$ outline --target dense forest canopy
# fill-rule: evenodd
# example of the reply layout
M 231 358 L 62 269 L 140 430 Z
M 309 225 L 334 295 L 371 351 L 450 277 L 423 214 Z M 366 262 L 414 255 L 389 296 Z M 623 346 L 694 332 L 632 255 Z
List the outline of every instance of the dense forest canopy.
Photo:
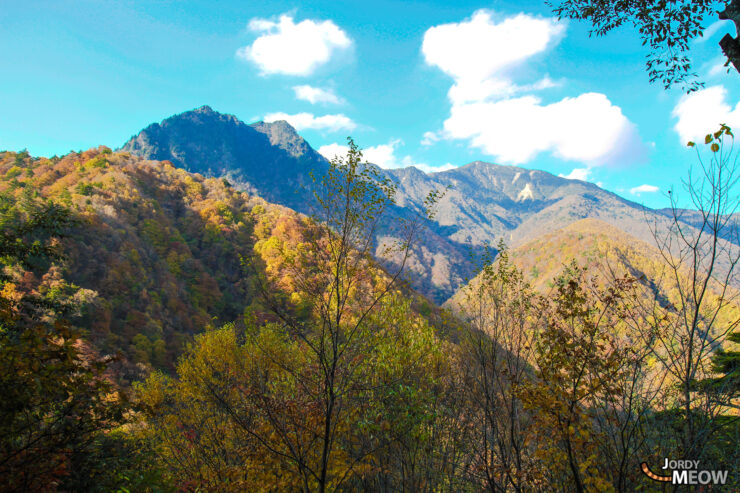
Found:
M 724 228 L 736 228 L 725 185 L 735 178 L 730 128 L 707 135 L 703 174 L 712 186 L 696 196 L 705 222 L 691 226 L 674 216 L 674 229 L 654 230 L 658 247 L 632 239 L 606 223 L 589 218 L 510 250 L 503 242 L 483 252 L 477 274 L 442 310 L 409 288 L 403 277 L 404 265 L 447 191 L 429 189 L 423 215 L 395 225 L 402 237 L 383 246 L 402 260 L 395 271 L 374 260 L 376 231 L 393 208 L 398 185 L 362 160 L 361 150 L 350 140 L 348 155 L 335 158 L 316 179 L 314 214 L 303 215 L 234 189 L 226 179 L 210 178 L 104 147 L 49 159 L 11 152 L 0 153 L 0 255 L 3 265 L 0 296 L 0 356 L 3 396 L 0 466 L 3 491 L 628 491 L 654 487 L 639 464 L 660 464 L 663 457 L 689 457 L 728 472 L 727 484 L 737 485 L 737 344 L 740 304 L 727 272 L 707 269 L 706 259 L 723 256 L 734 267 L 738 252 Z
M 88 2 L 75 8 L 8 3 L 0 20 L 0 58 L 9 69 L 0 83 L 2 145 L 37 152 L 0 150 L 0 493 L 136 492 L 489 493 L 740 491 L 740 155 L 732 128 L 740 125 L 735 79 L 740 72 L 740 0 L 549 0 L 474 7 L 460 2 L 431 7 L 423 2 L 360 3 L 332 11 L 307 4 L 302 13 L 273 4 L 178 2 L 177 9 L 151 2 Z M 151 123 L 161 112 L 200 98 L 233 108 L 254 124 L 204 105 Z M 350 132 L 366 140 L 367 148 L 336 137 Z M 122 146 L 51 153 L 116 141 Z

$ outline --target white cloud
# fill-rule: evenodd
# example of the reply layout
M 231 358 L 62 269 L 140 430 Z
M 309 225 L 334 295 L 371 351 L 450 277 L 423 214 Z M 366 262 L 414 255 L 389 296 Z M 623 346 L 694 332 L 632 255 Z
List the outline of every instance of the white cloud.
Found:
M 518 85 L 506 79 L 495 78 L 491 78 L 481 81 L 463 79 L 454 84 L 448 92 L 449 99 L 455 104 L 463 104 L 469 102 L 474 102 L 507 98 L 514 96 L 521 93 L 538 91 L 558 86 L 562 83 L 557 83 L 546 76 L 532 84 Z
M 401 140 L 395 139 L 386 144 L 383 144 L 362 149 L 363 160 L 377 165 L 382 168 L 395 168 L 402 167 L 405 165 L 395 157 L 395 148 L 401 144 Z M 317 151 L 328 159 L 332 159 L 336 156 L 345 156 L 349 147 L 334 143 L 329 145 L 321 146 Z
M 337 104 L 345 103 L 343 99 L 336 95 L 332 89 L 325 89 L 309 86 L 311 85 L 300 85 L 293 87 L 294 92 L 297 99 L 306 101 L 312 104 L 320 103 Z
M 453 105 L 450 116 L 444 123 L 445 135 L 452 139 L 469 139 L 471 145 L 507 164 L 521 164 L 530 161 L 541 152 L 551 152 L 561 159 L 579 161 L 595 166 L 634 158 L 630 155 L 642 151 L 633 124 L 623 115 L 620 108 L 613 105 L 603 94 L 586 93 L 574 98 L 566 98 L 553 104 L 542 104 L 539 98 L 531 95 L 494 102 L 480 102 Z
M 331 160 L 337 157 L 345 157 L 349 147 L 335 143 L 326 145 L 322 146 L 317 149 L 317 152 L 326 158 L 326 159 Z
M 426 62 L 439 68 L 455 80 L 447 95 L 451 103 L 450 116 L 444 123 L 442 132 L 435 135 L 450 139 L 467 139 L 472 146 L 506 164 L 522 164 L 532 160 L 540 153 L 549 152 L 565 160 L 579 161 L 591 166 L 638 159 L 644 148 L 640 141 L 635 127 L 604 94 L 587 93 L 546 104 L 532 93 L 563 84 L 545 75 L 537 80 L 522 84 L 515 82 L 513 69 L 556 44 L 564 34 L 565 26 L 553 18 L 543 18 L 521 14 L 495 21 L 491 12 L 479 9 L 468 21 L 431 27 L 425 34 L 422 49 Z M 422 143 L 427 145 L 433 141 L 425 138 Z
M 363 160 L 385 169 L 403 168 L 413 166 L 427 173 L 443 171 L 456 167 L 449 163 L 444 165 L 435 167 L 422 163 L 417 163 L 411 156 L 407 155 L 400 159 L 396 154 L 396 150 L 404 143 L 399 139 L 393 139 L 387 144 L 382 144 L 362 149 Z M 330 160 L 337 156 L 344 157 L 348 150 L 347 146 L 335 143 L 319 147 L 318 152 L 325 157 Z
M 296 24 L 292 16 L 284 13 L 277 21 L 255 18 L 250 21 L 249 29 L 255 32 L 262 33 L 251 45 L 239 48 L 236 53 L 236 57 L 255 63 L 260 69 L 262 74 L 280 74 L 300 76 L 310 75 L 320 66 L 328 62 L 335 53 L 348 49 L 352 45 L 352 41 L 346 33 L 330 20 L 323 21 L 305 20 Z
M 383 168 L 396 168 L 403 167 L 403 163 L 399 162 L 395 154 L 395 149 L 398 144 L 398 141 L 391 141 L 390 143 L 366 148 L 363 151 L 363 158 L 367 161 Z
M 721 30 L 727 31 L 732 24 L 723 20 L 718 20 L 708 26 L 704 29 L 702 37 L 695 38 L 692 42 L 699 44 L 703 43 L 707 41 L 713 36 Z
M 428 29 L 424 36 L 422 52 L 428 64 L 439 68 L 453 78 L 455 82 L 448 94 L 452 103 L 460 103 L 483 100 L 489 97 L 505 96 L 526 90 L 535 90 L 550 87 L 552 82 L 548 77 L 528 86 L 518 86 L 511 81 L 507 71 L 557 42 L 564 31 L 564 25 L 553 18 L 540 18 L 522 14 L 507 18 L 499 23 L 494 22 L 491 12 L 484 10 L 476 11 L 469 21 L 440 25 Z
M 412 165 L 426 173 L 433 173 L 445 171 L 457 168 L 458 167 L 450 163 L 445 164 L 440 166 L 432 166 L 424 164 L 416 164 Z
M 740 103 L 737 103 L 733 110 L 727 102 L 727 91 L 722 85 L 717 85 L 682 96 L 671 114 L 678 119 L 674 127 L 684 144 L 691 140 L 703 140 L 704 136 L 717 130 L 722 123 L 734 128 L 740 128 Z
M 440 139 L 439 135 L 434 132 L 428 131 L 423 134 L 422 142 L 421 140 L 421 145 L 426 146 L 430 146 L 432 145 Z
M 730 69 L 725 65 L 726 59 L 721 59 L 714 62 L 711 66 L 708 71 L 708 77 L 716 77 L 722 75 L 726 75 Z
M 280 120 L 285 120 L 298 131 L 306 129 L 324 130 L 332 132 L 343 130 L 352 130 L 357 127 L 356 123 L 346 116 L 342 114 L 332 114 L 320 116 L 316 116 L 310 113 L 285 114 L 287 113 L 276 112 L 265 115 L 264 122 L 272 122 Z
M 644 184 L 639 186 L 630 189 L 630 194 L 639 196 L 642 193 L 655 193 L 659 191 L 659 188 L 655 186 L 647 184 Z
M 591 170 L 588 168 L 575 168 L 567 175 L 559 174 L 559 176 L 568 179 L 573 179 L 578 180 L 587 181 L 588 177 L 591 173 Z

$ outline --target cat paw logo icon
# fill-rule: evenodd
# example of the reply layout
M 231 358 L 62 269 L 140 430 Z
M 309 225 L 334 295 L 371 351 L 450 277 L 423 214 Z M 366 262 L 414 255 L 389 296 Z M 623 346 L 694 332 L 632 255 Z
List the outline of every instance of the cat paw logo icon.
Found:
M 656 474 L 652 472 L 646 462 L 642 462 L 641 467 L 642 472 L 650 478 L 656 481 L 663 482 L 672 482 L 672 476 L 665 476 Z
M 725 484 L 728 476 L 728 471 L 724 470 L 699 470 L 699 460 L 671 460 L 665 457 L 662 469 L 669 475 L 655 473 L 651 470 L 646 462 L 641 462 L 641 469 L 644 474 L 651 479 L 658 482 L 664 482 L 676 485 L 692 485 Z

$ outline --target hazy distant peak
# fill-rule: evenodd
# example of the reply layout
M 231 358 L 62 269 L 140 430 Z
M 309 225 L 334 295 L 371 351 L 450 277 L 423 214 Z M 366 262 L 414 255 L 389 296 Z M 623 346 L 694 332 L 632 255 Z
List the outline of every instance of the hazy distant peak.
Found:
M 395 177 L 401 179 L 415 178 L 424 180 L 428 176 L 425 172 L 414 166 L 408 166 L 403 168 L 396 168 L 389 172 L 390 175 Z

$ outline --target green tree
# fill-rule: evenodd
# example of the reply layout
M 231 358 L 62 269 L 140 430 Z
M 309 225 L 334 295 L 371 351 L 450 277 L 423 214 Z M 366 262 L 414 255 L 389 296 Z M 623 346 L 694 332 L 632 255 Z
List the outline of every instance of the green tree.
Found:
M 301 343 L 317 372 L 306 375 L 303 367 L 291 370 L 307 391 L 322 423 L 316 431 L 317 443 L 312 446 L 321 453 L 309 462 L 295 456 L 295 461 L 301 465 L 305 489 L 314 482 L 316 492 L 336 489 L 353 470 L 361 458 L 341 459 L 337 454 L 339 425 L 351 407 L 347 404 L 357 397 L 357 380 L 374 349 L 369 318 L 384 298 L 396 288 L 420 226 L 417 222 L 404 224 L 401 241 L 393 245 L 385 245 L 386 250 L 396 249 L 400 254 L 401 260 L 395 272 L 384 274 L 373 265 L 372 258 L 376 233 L 384 214 L 394 203 L 395 186 L 374 167 L 362 162 L 362 152 L 349 137 L 347 157 L 335 156 L 324 175 L 316 178 L 315 197 L 317 205 L 303 245 L 289 260 L 288 265 L 301 305 L 310 312 L 310 319 L 296 317 L 288 307 L 273 295 L 275 291 L 263 283 L 261 291 L 266 304 L 282 323 L 287 337 Z M 439 196 L 431 192 L 426 202 L 428 214 Z M 299 445 L 293 442 L 289 448 L 297 450 Z
M 79 334 L 63 319 L 77 307 L 65 291 L 76 292 L 73 286 L 63 285 L 64 289 L 44 290 L 43 283 L 33 282 L 37 275 L 47 272 L 52 262 L 60 258 L 58 240 L 73 223 L 68 211 L 52 203 L 37 202 L 28 195 L 19 203 L 7 196 L 0 195 L 0 394 L 0 488 L 4 491 L 53 491 L 64 482 L 83 472 L 72 468 L 73 461 L 88 454 L 100 432 L 120 423 L 123 409 L 110 384 L 102 376 L 106 364 L 81 354 Z
M 277 323 L 260 324 L 252 318 L 243 329 L 232 325 L 200 334 L 178 362 L 175 379 L 157 372 L 137 387 L 138 401 L 146 419 L 135 433 L 153 447 L 163 470 L 179 489 L 209 491 L 316 491 L 319 487 L 318 479 L 310 473 L 321 461 L 320 433 L 324 421 L 321 405 L 310 387 L 316 379 L 316 361 L 301 341 L 291 340 Z M 436 467 L 437 450 L 441 447 L 438 409 L 439 387 L 449 368 L 434 330 L 421 318 L 410 313 L 408 303 L 395 295 L 384 301 L 368 319 L 374 330 L 361 334 L 369 351 L 362 367 L 357 367 L 352 389 L 343 395 L 341 412 L 335 415 L 333 448 L 329 459 L 329 490 L 422 491 L 442 482 L 443 469 Z

